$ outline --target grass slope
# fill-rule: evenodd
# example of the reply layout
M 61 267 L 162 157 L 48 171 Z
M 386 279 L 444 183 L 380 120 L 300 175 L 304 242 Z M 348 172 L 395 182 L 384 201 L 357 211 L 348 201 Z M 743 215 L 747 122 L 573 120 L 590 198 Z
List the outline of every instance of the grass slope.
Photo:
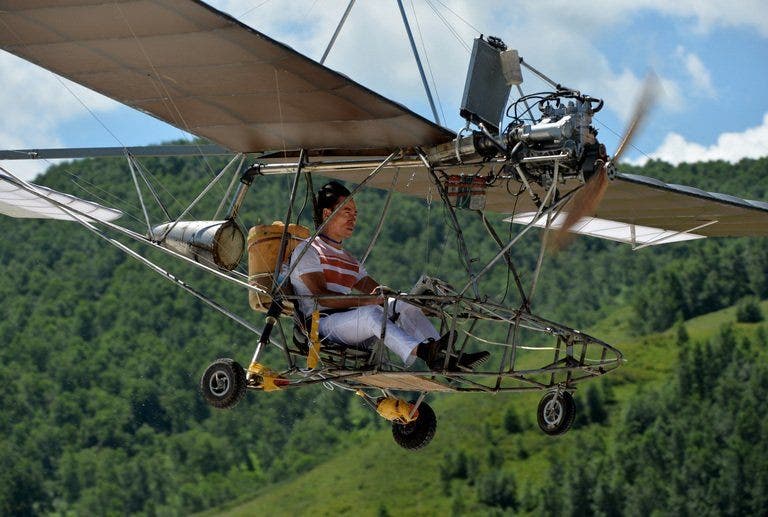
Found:
M 426 449 L 415 453 L 403 450 L 393 442 L 388 424 L 383 421 L 379 429 L 366 429 L 350 436 L 346 450 L 323 464 L 295 478 L 256 489 L 256 496 L 244 494 L 243 499 L 204 515 L 238 516 L 255 515 L 419 515 L 485 513 L 488 509 L 477 502 L 475 492 L 465 484 L 444 484 L 439 473 L 448 453 L 462 449 L 478 469 L 487 469 L 492 455 L 499 455 L 512 465 L 518 491 L 518 499 L 535 495 L 548 473 L 550 458 L 566 448 L 577 447 L 586 433 L 606 433 L 603 426 L 590 425 L 574 430 L 559 438 L 551 438 L 540 432 L 535 422 L 535 411 L 540 397 L 538 393 L 488 395 L 472 394 L 433 396 L 430 402 L 438 416 L 439 424 L 437 436 Z M 666 381 L 677 362 L 677 332 L 673 328 L 663 333 L 630 338 L 627 310 L 621 309 L 590 329 L 590 333 L 618 346 L 625 354 L 628 362 L 615 373 L 595 382 L 610 383 L 614 400 L 609 410 L 613 419 L 620 417 L 623 407 L 638 389 L 647 389 Z M 735 308 L 729 308 L 684 322 L 691 340 L 704 340 L 715 334 L 722 325 L 736 322 Z M 523 432 L 509 434 L 504 428 L 503 417 L 512 407 L 522 423 Z M 757 324 L 735 324 L 736 333 L 750 335 L 757 331 Z M 768 301 L 761 304 L 763 314 L 768 314 Z

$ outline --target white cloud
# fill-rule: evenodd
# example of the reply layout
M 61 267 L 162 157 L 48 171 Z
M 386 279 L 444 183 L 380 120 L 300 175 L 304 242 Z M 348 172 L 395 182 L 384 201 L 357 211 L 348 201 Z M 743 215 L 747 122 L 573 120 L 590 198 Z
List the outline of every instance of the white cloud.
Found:
M 697 22 L 697 29 L 703 32 L 709 32 L 715 27 L 727 27 L 732 28 L 747 27 L 757 31 L 762 37 L 768 37 L 768 11 L 763 0 L 742 0 L 726 3 L 714 0 L 679 0 L 673 3 L 666 0 L 640 0 L 637 7 L 644 7 L 674 16 L 692 18 Z
M 756 31 L 763 37 L 768 37 L 768 11 L 763 0 L 741 0 L 726 4 L 719 0 L 678 0 L 674 2 L 667 0 L 593 0 L 587 9 L 574 9 L 571 0 L 548 0 L 532 3 L 530 8 L 540 10 L 542 15 L 561 19 L 562 23 L 585 27 L 589 31 L 599 30 L 611 25 L 620 24 L 642 12 L 649 12 L 691 21 L 695 24 L 690 28 L 706 34 L 719 27 L 736 28 L 748 28 Z M 514 9 L 523 8 L 515 2 Z
M 700 58 L 696 54 L 687 52 L 684 47 L 678 46 L 676 50 L 676 55 L 686 69 L 692 84 L 694 93 L 700 96 L 714 99 L 718 97 L 712 82 L 711 74 Z
M 742 132 L 734 132 L 722 133 L 718 138 L 715 144 L 708 146 L 688 141 L 682 136 L 676 133 L 669 133 L 657 150 L 648 156 L 652 159 L 658 159 L 676 165 L 684 162 L 688 163 L 719 160 L 735 163 L 744 158 L 758 158 L 768 155 L 768 113 L 765 114 L 761 125 L 747 129 Z M 629 162 L 639 165 L 643 165 L 648 161 L 647 157 Z

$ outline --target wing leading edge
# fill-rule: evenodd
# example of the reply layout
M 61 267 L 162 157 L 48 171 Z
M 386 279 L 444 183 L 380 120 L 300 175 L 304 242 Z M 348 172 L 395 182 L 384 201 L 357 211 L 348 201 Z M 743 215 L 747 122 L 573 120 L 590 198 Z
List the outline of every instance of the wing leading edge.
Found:
M 451 139 L 455 134 L 256 31 L 198 0 L 79 0 L 73 3 L 48 0 L 0 0 L 0 48 L 118 101 L 234 151 L 253 152 L 276 149 L 368 150 L 372 155 L 400 147 L 437 144 Z

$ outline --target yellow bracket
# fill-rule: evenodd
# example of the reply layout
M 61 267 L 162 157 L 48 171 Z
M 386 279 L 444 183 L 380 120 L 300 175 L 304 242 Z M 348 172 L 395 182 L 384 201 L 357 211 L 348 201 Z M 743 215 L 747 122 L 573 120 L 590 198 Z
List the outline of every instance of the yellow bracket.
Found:
M 404 400 L 392 397 L 387 397 L 379 400 L 376 409 L 381 416 L 390 421 L 397 421 L 404 424 L 410 423 L 418 418 L 418 410 L 412 417 L 411 415 L 414 405 Z
M 315 310 L 312 315 L 310 330 L 310 343 L 309 352 L 307 358 L 307 367 L 310 369 L 314 369 L 317 365 L 319 361 L 320 342 L 319 333 L 319 311 Z
M 251 378 L 255 377 L 258 385 L 266 392 L 279 390 L 291 382 L 287 379 L 283 378 L 276 372 L 257 362 L 250 363 L 248 370 L 248 377 Z

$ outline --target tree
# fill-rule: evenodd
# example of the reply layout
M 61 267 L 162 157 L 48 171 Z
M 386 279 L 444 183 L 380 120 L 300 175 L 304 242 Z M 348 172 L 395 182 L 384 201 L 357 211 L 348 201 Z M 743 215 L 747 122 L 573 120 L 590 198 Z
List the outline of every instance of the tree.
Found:
M 747 297 L 742 299 L 737 306 L 736 313 L 737 321 L 741 323 L 757 323 L 763 321 L 764 317 L 757 298 L 755 297 Z
M 514 509 L 517 505 L 516 483 L 513 474 L 511 473 L 494 469 L 480 476 L 477 481 L 476 486 L 477 495 L 479 501 L 486 505 L 500 507 L 504 509 Z

